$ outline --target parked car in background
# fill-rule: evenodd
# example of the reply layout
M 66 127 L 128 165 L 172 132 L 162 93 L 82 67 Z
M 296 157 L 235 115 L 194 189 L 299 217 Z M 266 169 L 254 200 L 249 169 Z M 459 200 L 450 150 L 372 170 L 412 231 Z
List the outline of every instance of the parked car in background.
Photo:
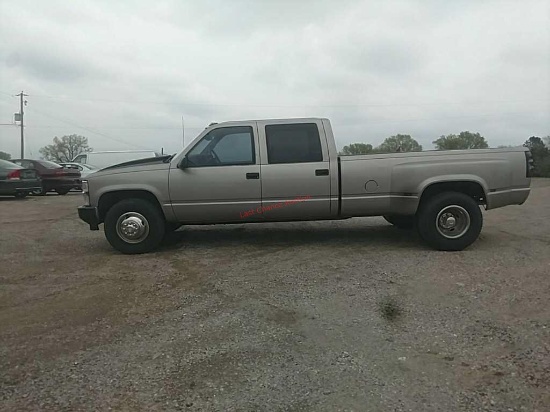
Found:
M 139 159 L 157 157 L 161 155 L 155 151 L 147 150 L 133 150 L 131 151 L 105 151 L 91 152 L 78 155 L 71 161 L 74 163 L 85 164 L 95 168 L 99 169 L 126 162 Z
M 99 170 L 99 169 L 87 164 L 82 164 L 71 162 L 60 162 L 62 163 L 58 163 L 65 168 L 79 170 L 80 174 L 81 174 L 81 178 L 85 178 L 90 174 Z
M 65 195 L 72 189 L 79 189 L 81 186 L 81 173 L 76 169 L 67 169 L 56 163 L 45 160 L 15 159 L 10 162 L 12 162 L 27 169 L 35 169 L 41 180 L 41 187 L 35 192 L 43 195 L 50 191 L 54 191 L 61 195 Z
M 25 197 L 31 192 L 42 189 L 40 179 L 35 170 L 30 169 L 26 169 L 21 166 L 6 160 L 0 160 L 0 195 L 9 195 L 21 198 Z

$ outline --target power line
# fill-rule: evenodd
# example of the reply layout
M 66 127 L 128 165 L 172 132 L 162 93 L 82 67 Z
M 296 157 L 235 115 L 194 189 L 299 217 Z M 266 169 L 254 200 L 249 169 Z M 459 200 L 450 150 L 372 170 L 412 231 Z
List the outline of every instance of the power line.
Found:
M 78 126 L 81 127 L 85 127 L 98 129 L 115 130 L 181 130 L 181 126 L 177 127 L 169 127 L 165 126 L 153 127 L 115 127 L 93 126 Z M 32 126 L 26 126 L 26 128 L 43 129 L 55 129 L 61 126 L 43 125 L 34 125 Z M 186 125 L 185 130 L 204 130 L 205 126 L 199 127 L 187 127 Z
M 388 103 L 357 103 L 317 105 L 306 104 L 294 105 L 249 104 L 233 103 L 192 102 L 182 102 L 177 104 L 180 106 L 202 106 L 237 107 L 254 107 L 277 108 L 297 108 L 301 107 L 308 108 L 322 107 L 329 108 L 340 107 L 344 108 L 355 107 L 386 107 L 429 106 L 456 105 L 464 105 L 506 103 L 544 102 L 550 102 L 550 99 L 526 99 L 524 100 L 508 100 L 476 101 L 469 101 L 463 102 L 459 101 L 447 102 L 432 102 Z M 148 100 L 138 100 L 102 99 L 83 97 L 76 98 L 65 96 L 39 95 L 30 95 L 36 98 L 43 98 L 63 100 L 108 102 L 115 103 L 135 103 L 158 104 L 164 105 L 169 103 L 168 101 Z
M 508 112 L 492 113 L 468 115 L 436 117 L 432 118 L 395 119 L 377 119 L 373 120 L 367 119 L 361 123 L 365 125 L 376 123 L 395 123 L 421 121 L 429 122 L 465 118 L 484 118 L 504 116 L 517 116 L 532 115 L 540 112 L 530 111 L 528 112 Z M 76 125 L 78 128 L 89 129 L 93 128 L 97 129 L 120 130 L 181 130 L 181 126 L 170 126 L 136 127 L 114 127 L 92 126 L 84 126 Z M 58 126 L 44 125 L 36 125 L 32 126 L 26 126 L 26 128 L 47 129 L 52 129 L 59 128 Z M 204 127 L 185 127 L 186 130 L 204 130 Z
M 33 109 L 37 113 L 42 115 L 53 119 L 79 128 L 106 138 L 121 143 L 125 144 L 131 147 L 135 147 L 143 149 L 148 150 L 148 149 L 142 146 L 122 140 L 106 134 L 99 132 L 87 127 L 81 126 L 73 122 L 62 119 Z
M 372 121 L 366 120 L 363 124 L 376 123 L 384 123 L 388 122 L 397 123 L 405 122 L 424 121 L 435 121 L 455 119 L 468 118 L 478 118 L 506 116 L 515 116 L 530 115 L 538 112 L 530 111 L 528 112 L 510 112 L 506 113 L 504 112 L 488 114 L 471 115 L 455 116 L 450 116 L 431 118 L 424 118 L 406 119 L 398 120 L 390 119 L 376 120 Z

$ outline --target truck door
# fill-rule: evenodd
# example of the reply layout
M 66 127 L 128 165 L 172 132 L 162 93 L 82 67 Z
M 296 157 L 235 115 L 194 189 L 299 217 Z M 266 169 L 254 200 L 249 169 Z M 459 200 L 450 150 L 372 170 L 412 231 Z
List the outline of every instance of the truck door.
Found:
M 232 126 L 219 127 L 211 130 L 200 139 L 196 143 L 187 153 L 183 161 L 187 164 L 182 168 L 172 164 L 170 169 L 169 186 L 172 207 L 179 221 L 193 223 L 219 223 L 242 222 L 245 215 L 247 221 L 262 219 L 261 215 L 246 213 L 261 206 L 260 159 L 257 149 L 258 139 L 255 121 Z
M 296 121 L 273 121 L 258 122 L 258 127 L 260 138 L 260 144 L 262 179 L 261 191 L 262 195 L 262 212 L 264 220 L 312 220 L 330 217 L 330 197 L 331 173 L 337 173 L 337 170 L 331 170 L 327 143 L 321 120 L 312 120 L 307 123 Z

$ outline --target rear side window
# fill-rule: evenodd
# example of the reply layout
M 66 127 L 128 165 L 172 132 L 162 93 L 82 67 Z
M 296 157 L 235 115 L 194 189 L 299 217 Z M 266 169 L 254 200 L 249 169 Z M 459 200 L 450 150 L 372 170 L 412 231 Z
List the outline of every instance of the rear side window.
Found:
M 42 160 L 36 163 L 39 163 L 46 168 L 51 169 L 55 169 L 62 168 L 62 166 L 56 163 L 50 161 Z
M 13 162 L 15 163 L 23 167 L 23 168 L 27 168 L 31 169 L 35 167 L 34 166 L 33 162 L 26 160 L 18 160 Z
M 265 127 L 268 158 L 268 164 L 296 163 L 311 162 L 319 162 L 323 160 L 322 152 L 319 133 L 317 125 L 312 122 L 307 124 L 293 124 L 269 125 Z

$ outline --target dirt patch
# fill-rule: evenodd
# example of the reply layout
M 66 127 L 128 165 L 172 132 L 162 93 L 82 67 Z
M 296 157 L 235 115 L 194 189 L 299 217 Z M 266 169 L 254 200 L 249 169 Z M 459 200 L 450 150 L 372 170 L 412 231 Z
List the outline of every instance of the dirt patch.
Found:
M 436 252 L 424 246 L 414 233 L 398 230 L 379 218 L 342 221 L 249 225 L 185 227 L 173 234 L 156 254 L 124 256 L 110 249 L 101 231 L 93 232 L 75 216 L 79 195 L 33 197 L 20 201 L 0 201 L 0 340 L 0 410 L 259 410 L 266 409 L 322 411 L 343 410 L 449 411 L 494 410 L 550 410 L 550 310 L 549 305 L 550 179 L 537 179 L 527 204 L 486 212 L 482 237 L 467 250 L 457 253 Z

